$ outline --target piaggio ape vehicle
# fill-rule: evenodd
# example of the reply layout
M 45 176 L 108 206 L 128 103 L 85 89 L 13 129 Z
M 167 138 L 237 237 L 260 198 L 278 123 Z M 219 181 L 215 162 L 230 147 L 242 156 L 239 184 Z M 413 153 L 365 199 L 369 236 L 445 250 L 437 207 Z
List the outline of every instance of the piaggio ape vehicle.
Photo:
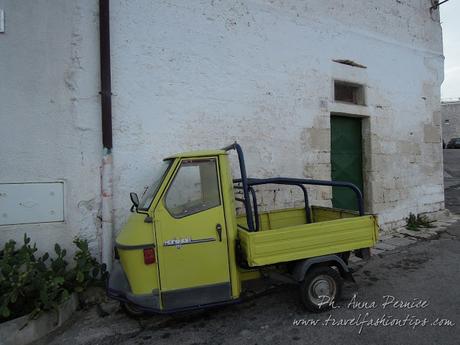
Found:
M 243 153 L 239 144 L 235 143 L 221 150 L 191 152 L 178 154 L 165 159 L 158 177 L 139 200 L 135 193 L 131 193 L 133 213 L 115 241 L 115 260 L 108 284 L 108 296 L 123 302 L 128 312 L 135 314 L 146 312 L 168 313 L 198 308 L 204 308 L 238 302 L 244 297 L 245 282 L 260 277 L 261 273 L 274 272 L 299 284 L 301 299 L 307 309 L 314 312 L 328 310 L 323 300 L 337 300 L 340 294 L 343 279 L 353 279 L 347 262 L 351 252 L 361 257 L 367 256 L 377 239 L 378 229 L 376 216 L 364 214 L 362 193 L 353 183 L 279 177 L 263 179 L 247 177 Z M 305 202 L 304 207 L 263 212 L 259 212 L 254 186 L 273 184 L 295 186 L 302 190 Z M 309 205 L 306 185 L 331 186 L 349 188 L 356 194 L 358 212 Z M 231 150 L 237 150 L 241 178 L 233 180 L 227 152 Z M 240 216 L 236 214 L 235 201 L 242 203 L 245 214 Z M 236 190 L 241 197 L 235 199 Z

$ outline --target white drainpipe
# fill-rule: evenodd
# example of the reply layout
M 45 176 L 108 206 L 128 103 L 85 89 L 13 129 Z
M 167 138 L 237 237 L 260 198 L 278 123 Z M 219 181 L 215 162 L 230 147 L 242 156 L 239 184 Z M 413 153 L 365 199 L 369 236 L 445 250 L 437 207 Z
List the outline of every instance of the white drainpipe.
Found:
M 113 166 L 112 154 L 110 149 L 104 148 L 102 161 L 101 180 L 102 225 L 101 242 L 102 251 L 101 256 L 102 262 L 106 264 L 108 272 L 110 272 L 112 264 L 113 231 L 113 201 L 112 197 L 113 193 L 113 174 L 112 170 Z

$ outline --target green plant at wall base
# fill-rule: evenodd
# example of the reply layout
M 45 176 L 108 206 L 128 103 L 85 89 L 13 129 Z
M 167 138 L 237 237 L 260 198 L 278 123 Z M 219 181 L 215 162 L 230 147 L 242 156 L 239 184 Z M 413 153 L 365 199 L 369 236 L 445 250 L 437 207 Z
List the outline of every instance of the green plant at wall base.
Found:
M 422 228 L 431 228 L 435 227 L 431 224 L 436 221 L 430 219 L 425 215 L 416 215 L 410 212 L 409 217 L 406 218 L 406 229 L 414 231 L 418 231 Z
M 406 229 L 414 231 L 418 231 L 419 229 L 417 225 L 416 219 L 416 215 L 415 215 L 412 213 L 410 213 L 408 218 L 406 218 Z
M 89 250 L 87 241 L 76 238 L 73 242 L 77 247 L 78 249 L 74 257 L 75 266 L 69 273 L 66 280 L 72 285 L 68 286 L 78 293 L 84 291 L 88 285 L 101 285 L 106 280 L 108 275 L 105 264 L 99 264 L 95 258 L 91 256 L 91 254 Z
M 73 243 L 78 247 L 73 259 L 72 268 L 68 268 L 69 264 L 65 259 L 67 251 L 56 244 L 54 248 L 55 254 L 52 259 L 47 252 L 40 257 L 36 256 L 37 249 L 35 243 L 32 247 L 29 238 L 25 234 L 23 246 L 16 248 L 16 242 L 12 240 L 8 241 L 0 252 L 0 322 L 28 314 L 33 318 L 37 317 L 44 311 L 57 309 L 58 305 L 68 299 L 71 293 L 83 291 L 87 286 L 101 284 L 103 280 L 107 278 L 107 273 L 104 265 L 100 265 L 90 254 L 87 241 L 76 238 Z

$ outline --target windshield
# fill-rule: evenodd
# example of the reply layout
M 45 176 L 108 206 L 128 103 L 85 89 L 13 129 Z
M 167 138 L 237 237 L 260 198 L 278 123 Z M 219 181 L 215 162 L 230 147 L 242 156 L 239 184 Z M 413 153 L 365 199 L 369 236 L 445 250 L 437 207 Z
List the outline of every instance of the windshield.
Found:
M 139 203 L 139 210 L 148 210 L 157 192 L 160 185 L 170 166 L 171 166 L 172 160 L 166 160 L 168 161 L 163 161 L 159 169 L 155 175 L 152 183 L 144 192 Z

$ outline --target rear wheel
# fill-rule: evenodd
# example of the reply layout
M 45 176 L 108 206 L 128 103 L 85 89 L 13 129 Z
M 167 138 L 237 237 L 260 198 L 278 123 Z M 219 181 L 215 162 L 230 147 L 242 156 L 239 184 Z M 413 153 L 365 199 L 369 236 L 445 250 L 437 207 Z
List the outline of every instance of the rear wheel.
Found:
M 144 313 L 144 312 L 133 304 L 129 302 L 123 302 L 122 304 L 124 309 L 126 313 L 133 317 L 139 317 L 143 315 Z
M 337 301 L 340 297 L 343 283 L 339 273 L 331 267 L 325 266 L 313 267 L 308 271 L 300 287 L 301 298 L 304 305 L 310 312 L 322 312 L 331 309 L 333 302 Z

